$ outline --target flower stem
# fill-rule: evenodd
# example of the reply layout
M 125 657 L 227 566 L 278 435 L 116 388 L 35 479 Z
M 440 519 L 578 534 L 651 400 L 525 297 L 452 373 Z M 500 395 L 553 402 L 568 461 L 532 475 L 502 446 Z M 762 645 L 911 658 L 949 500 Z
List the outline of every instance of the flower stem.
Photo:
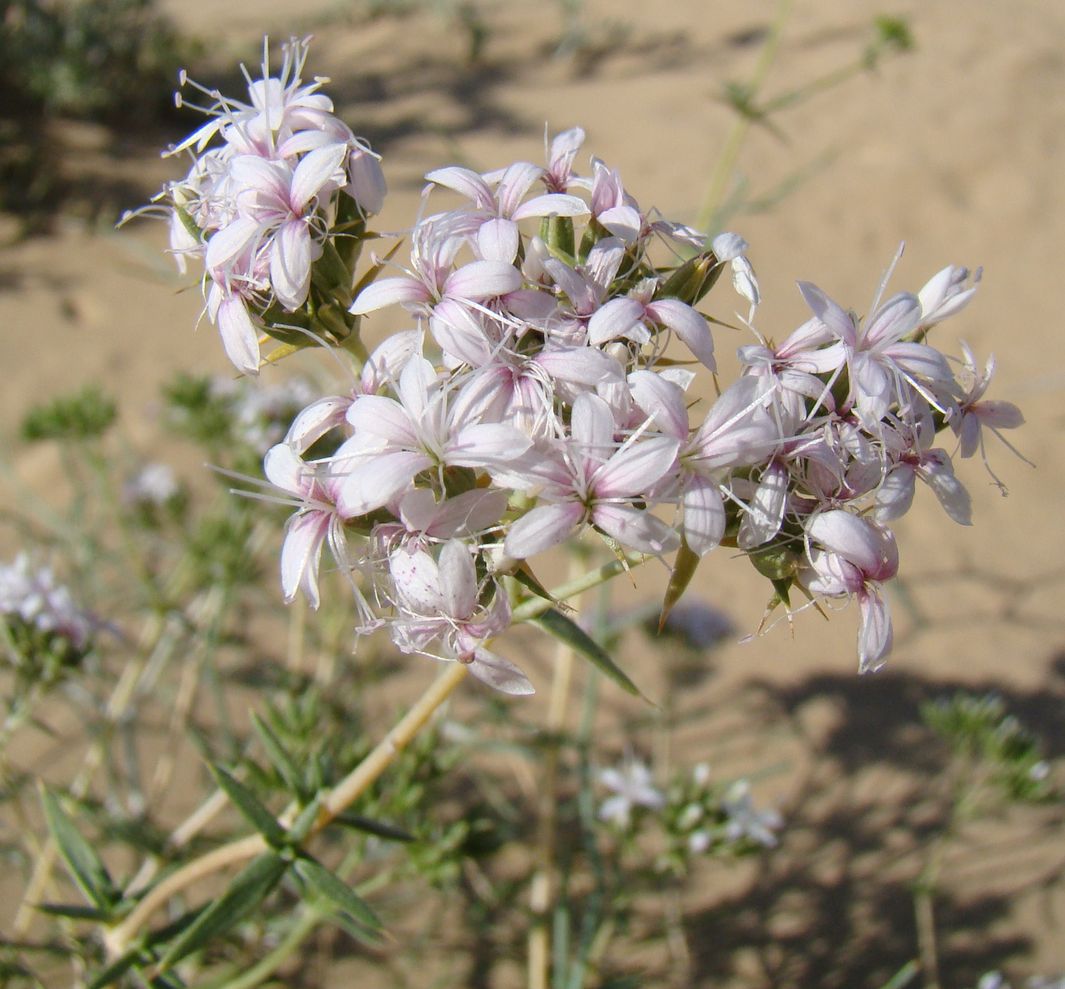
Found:
M 547 989 L 550 956 L 549 917 L 553 897 L 558 801 L 558 776 L 561 733 L 564 726 L 575 658 L 573 649 L 560 639 L 557 646 L 551 692 L 545 726 L 547 741 L 542 782 L 537 803 L 536 870 L 532 877 L 530 892 L 530 908 L 532 916 L 528 939 L 528 989 Z M 580 567 L 580 558 L 575 554 L 571 559 L 571 578 L 566 587 L 582 580 L 574 574 Z M 616 573 L 622 570 L 618 563 Z M 598 573 L 605 568 L 584 576 Z

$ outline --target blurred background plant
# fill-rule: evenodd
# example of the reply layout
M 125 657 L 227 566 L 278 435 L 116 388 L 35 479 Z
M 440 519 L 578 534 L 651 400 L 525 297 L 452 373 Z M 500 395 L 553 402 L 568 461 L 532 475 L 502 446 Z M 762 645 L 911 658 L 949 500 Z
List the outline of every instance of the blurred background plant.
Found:
M 5 95 L 0 108 L 0 210 L 19 216 L 27 232 L 44 229 L 71 191 L 62 180 L 64 137 L 56 128 L 57 121 L 90 121 L 103 128 L 104 140 L 115 152 L 174 111 L 169 94 L 178 69 L 200 49 L 198 45 L 181 35 L 153 0 L 1 0 L 0 5 L 0 87 Z

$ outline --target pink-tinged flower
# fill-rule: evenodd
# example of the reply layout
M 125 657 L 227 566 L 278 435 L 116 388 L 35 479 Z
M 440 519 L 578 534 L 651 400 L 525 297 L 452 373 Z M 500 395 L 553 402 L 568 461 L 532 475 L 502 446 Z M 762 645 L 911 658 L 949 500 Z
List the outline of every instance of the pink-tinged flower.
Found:
M 523 454 L 532 442 L 511 425 L 480 422 L 462 395 L 446 382 L 441 382 L 431 364 L 422 357 L 413 357 L 406 364 L 397 383 L 398 401 L 383 396 L 367 395 L 357 397 L 347 414 L 355 435 L 337 451 L 332 463 L 339 479 L 338 502 L 349 514 L 364 514 L 386 504 L 406 489 L 416 475 L 429 468 L 450 466 L 492 469 Z
M 568 307 L 560 307 L 543 326 L 546 336 L 564 346 L 584 346 L 587 342 L 587 328 L 589 321 L 602 305 L 625 257 L 625 244 L 615 237 L 602 238 L 592 248 L 585 263 L 574 268 L 551 256 L 543 257 L 542 264 L 543 271 L 554 282 L 556 289 L 565 295 L 569 303 Z
M 683 341 L 698 360 L 711 370 L 716 370 L 713 341 L 706 319 L 690 306 L 674 298 L 652 299 L 657 285 L 655 280 L 648 279 L 638 285 L 626 296 L 610 300 L 595 311 L 588 322 L 588 343 L 597 346 L 625 336 L 641 345 L 651 338 L 652 333 L 663 327 L 673 332 Z
M 509 492 L 496 488 L 477 488 L 438 502 L 433 492 L 427 488 L 412 488 L 407 490 L 391 508 L 398 521 L 379 524 L 373 529 L 373 537 L 391 552 L 400 545 L 409 550 L 421 549 L 434 542 L 442 542 L 454 539 L 473 539 L 496 526 L 506 511 L 508 504 Z
M 897 575 L 899 560 L 894 537 L 887 528 L 843 510 L 831 510 L 813 516 L 806 528 L 808 540 L 820 547 L 808 551 L 809 569 L 799 577 L 810 592 L 830 597 L 855 596 L 859 603 L 860 617 L 858 638 L 859 668 L 862 673 L 880 669 L 892 644 L 892 627 L 889 609 L 879 593 L 879 584 Z
M 745 366 L 745 374 L 760 375 L 772 378 L 778 385 L 778 399 L 790 422 L 797 426 L 821 413 L 835 411 L 832 389 L 835 377 L 846 361 L 846 352 L 843 345 L 819 319 L 812 318 L 794 331 L 779 345 L 774 346 L 763 339 L 761 344 L 741 346 L 738 350 L 739 361 Z M 831 375 L 827 384 L 816 375 Z M 807 408 L 807 400 L 813 403 Z
M 760 302 L 760 289 L 753 267 L 745 254 L 750 245 L 736 233 L 726 232 L 716 236 L 712 242 L 712 250 L 722 264 L 729 263 L 732 270 L 733 287 L 737 293 L 748 301 L 750 307 L 746 321 L 751 321 Z
M 725 534 L 726 516 L 720 481 L 724 473 L 731 468 L 759 463 L 767 459 L 780 444 L 780 429 L 766 407 L 772 396 L 757 377 L 742 378 L 727 389 L 712 406 L 705 420 L 680 451 L 681 487 L 684 538 L 688 546 L 701 557 L 717 546 Z
M 328 432 L 345 424 L 348 411 L 356 396 L 378 394 L 395 383 L 408 360 L 416 354 L 421 355 L 423 335 L 418 329 L 392 334 L 377 347 L 364 364 L 352 393 L 345 396 L 327 396 L 312 403 L 301 411 L 291 425 L 284 441 L 301 455 Z
M 455 660 L 467 664 L 471 673 L 492 687 L 505 693 L 521 695 L 534 693 L 534 688 L 520 669 L 487 649 L 484 645 L 510 625 L 510 608 L 506 593 L 492 582 L 491 601 L 486 607 L 480 603 L 489 592 L 479 584 L 473 559 L 467 546 L 459 540 L 450 540 L 440 550 L 438 560 L 423 550 L 398 549 L 389 556 L 389 569 L 394 589 L 396 614 L 391 623 L 393 640 L 402 651 Z M 427 651 L 437 642 L 443 647 L 443 656 Z
M 923 328 L 928 328 L 957 313 L 967 306 L 975 292 L 981 279 L 982 269 L 978 268 L 972 275 L 972 283 L 969 284 L 970 271 L 963 267 L 950 265 L 944 268 L 930 279 L 918 293 L 922 313 L 920 324 Z
M 317 241 L 325 232 L 315 214 L 320 198 L 334 192 L 343 181 L 342 163 L 347 153 L 345 144 L 330 144 L 311 151 L 293 168 L 286 161 L 271 161 L 251 156 L 240 156 L 232 161 L 231 172 L 240 189 L 237 199 L 240 220 L 214 235 L 208 243 L 206 262 L 209 272 L 223 271 L 233 252 L 239 253 L 247 247 L 265 252 L 269 259 L 270 285 L 278 301 L 289 311 L 294 311 L 306 301 L 312 263 L 322 251 Z M 225 236 L 234 226 L 237 232 L 230 236 Z
M 911 387 L 935 405 L 928 388 L 951 385 L 953 378 L 943 355 L 932 347 L 906 340 L 920 326 L 922 311 L 918 297 L 906 292 L 890 297 L 863 325 L 811 283 L 800 282 L 799 287 L 804 299 L 818 318 L 842 343 L 846 351 L 850 382 L 849 402 L 853 404 L 866 427 L 874 431 L 893 404 L 906 405 Z
M 782 525 L 791 479 L 787 468 L 781 463 L 774 460 L 763 471 L 753 494 L 746 504 L 737 537 L 737 545 L 744 550 L 750 550 L 769 542 L 778 534 Z
M 529 162 L 517 162 L 500 171 L 483 176 L 467 168 L 452 166 L 432 171 L 426 175 L 427 181 L 452 190 L 469 199 L 476 209 L 482 223 L 495 222 L 492 236 L 516 244 L 518 235 L 517 221 L 532 217 L 562 216 L 569 217 L 584 215 L 590 212 L 587 204 L 579 197 L 562 193 L 547 193 L 522 202 L 526 194 L 535 182 L 544 177 L 544 169 Z M 513 260 L 513 252 L 507 260 Z
M 375 280 L 358 295 L 349 311 L 356 315 L 364 315 L 389 305 L 398 304 L 419 315 L 429 315 L 440 301 L 451 299 L 464 304 L 502 296 L 521 288 L 521 274 L 510 262 L 495 260 L 475 260 L 455 270 L 454 265 L 456 257 L 472 230 L 470 217 L 454 214 L 431 217 L 417 226 L 412 235 L 411 269 L 406 275 Z
M 986 469 L 1001 491 L 1005 492 L 1005 486 L 988 465 L 982 430 L 986 427 L 1020 458 L 1031 465 L 1002 435 L 1000 430 L 1016 428 L 1024 424 L 1024 417 L 1017 406 L 1009 402 L 983 399 L 995 369 L 994 356 L 989 357 L 983 372 L 979 371 L 974 354 L 964 341 L 961 345 L 965 358 L 965 368 L 971 383 L 958 403 L 958 410 L 950 419 L 950 425 L 959 440 L 959 453 L 962 458 L 970 458 L 979 450 Z
M 929 417 L 925 417 L 916 427 L 884 431 L 884 453 L 892 461 L 876 490 L 875 517 L 878 522 L 886 522 L 899 518 L 908 511 L 913 499 L 918 478 L 930 487 L 949 517 L 959 524 L 972 525 L 971 499 L 966 489 L 956 477 L 950 456 L 945 450 L 931 447 L 934 437 L 934 428 Z
M 540 504 L 513 523 L 503 545 L 507 556 L 524 560 L 564 541 L 584 524 L 592 525 L 621 544 L 641 552 L 658 555 L 675 548 L 678 539 L 673 529 L 651 514 L 648 508 L 637 508 L 632 502 L 642 498 L 674 465 L 680 442 L 664 435 L 642 440 L 632 437 L 619 447 L 614 441 L 615 423 L 609 407 L 601 398 L 585 392 L 574 401 L 571 421 L 572 438 L 532 452 L 537 462 L 530 467 L 523 480 L 526 487 L 537 491 Z M 523 479 L 515 469 L 507 479 L 521 487 Z
M 328 541 L 335 560 L 345 562 L 343 523 L 345 518 L 337 508 L 330 479 L 313 465 L 305 463 L 289 445 L 282 443 L 270 448 L 264 460 L 264 472 L 269 482 L 281 491 L 295 498 L 300 508 L 288 519 L 281 556 L 281 574 L 284 597 L 290 603 L 301 589 L 313 609 L 317 609 L 319 602 L 318 574 L 323 546 Z
M 566 193 L 574 179 L 573 165 L 577 154 L 585 138 L 585 133 L 581 127 L 574 127 L 555 136 L 547 152 L 548 165 L 541 178 L 549 193 Z
M 215 90 L 207 90 L 197 84 L 191 84 L 214 102 L 208 107 L 193 107 L 209 115 L 209 121 L 168 153 L 173 154 L 191 148 L 200 153 L 217 133 L 240 152 L 273 157 L 279 144 L 295 132 L 306 131 L 332 133 L 342 141 L 350 131 L 332 114 L 333 102 L 318 90 L 326 80 L 320 78 L 305 86 L 301 78 L 309 47 L 309 37 L 301 40 L 293 39 L 282 47 L 283 61 L 278 76 L 270 76 L 268 44 L 264 41 L 262 79 L 251 80 L 245 68 L 244 73 L 248 81 L 249 103 L 225 97 Z M 181 86 L 191 82 L 182 72 Z M 178 106 L 188 104 L 178 93 Z

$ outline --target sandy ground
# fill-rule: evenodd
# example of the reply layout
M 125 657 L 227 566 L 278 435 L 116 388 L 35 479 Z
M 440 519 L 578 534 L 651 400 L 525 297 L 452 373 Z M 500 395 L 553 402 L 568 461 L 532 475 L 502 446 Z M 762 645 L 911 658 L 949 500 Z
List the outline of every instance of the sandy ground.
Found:
M 765 297 L 758 323 L 779 338 L 806 317 L 794 280 L 810 279 L 845 303 L 863 311 L 900 240 L 908 244 L 893 285 L 914 290 L 947 262 L 985 267 L 980 293 L 965 315 L 945 325 L 941 344 L 963 338 L 981 355 L 994 350 L 1001 368 L 992 395 L 1019 403 L 1029 422 L 1015 437 L 1035 471 L 995 444 L 988 452 L 1011 493 L 1003 499 L 976 461 L 963 465 L 974 503 L 974 528 L 959 528 L 926 496 L 898 527 L 904 593 L 893 597 L 898 643 L 888 669 L 875 677 L 854 677 L 854 612 L 838 614 L 827 627 L 812 613 L 751 643 L 725 645 L 704 688 L 683 701 L 708 716 L 683 732 L 686 750 L 702 744 L 718 764 L 745 772 L 783 759 L 790 768 L 763 786 L 791 822 L 782 849 L 763 868 L 693 901 L 694 984 L 875 985 L 852 946 L 856 934 L 871 935 L 900 965 L 911 950 L 907 862 L 890 853 L 914 829 L 911 725 L 919 698 L 960 687 L 997 690 L 1045 737 L 1050 755 L 1064 755 L 1065 631 L 1059 599 L 1065 583 L 1065 526 L 1055 514 L 1064 480 L 1061 321 L 1052 300 L 1065 258 L 1065 7 L 1051 0 L 903 1 L 889 11 L 909 16 L 918 49 L 779 115 L 780 136 L 754 127 L 737 166 L 753 198 L 766 197 L 795 175 L 803 179 L 773 208 L 729 219 L 750 242 Z M 317 30 L 312 70 L 330 75 L 341 116 L 382 151 L 393 192 L 380 225 L 397 229 L 410 223 L 423 171 L 453 161 L 484 169 L 542 155 L 543 128 L 585 127 L 588 151 L 618 167 L 638 200 L 678 219 L 693 220 L 733 117 L 719 97 L 724 82 L 749 77 L 773 11 L 769 3 L 597 1 L 583 6 L 584 54 L 552 58 L 563 20 L 558 5 L 485 4 L 490 33 L 480 63 L 469 66 L 453 22 L 429 12 L 359 25 L 335 4 L 301 4 L 296 18 L 284 2 L 223 4 L 173 3 L 173 14 L 201 36 L 224 36 L 215 65 L 237 56 L 256 62 L 256 36 Z M 1 398 L 9 434 L 28 400 L 93 380 L 121 394 L 131 435 L 148 442 L 153 429 L 148 412 L 159 383 L 179 368 L 225 370 L 217 340 L 207 323 L 194 332 L 199 303 L 158 255 L 164 230 L 142 223 L 115 233 L 67 217 L 53 235 L 8 247 L 0 257 L 0 343 L 14 371 Z M 960 989 L 975 971 L 1002 965 L 1017 975 L 1064 970 L 1065 840 L 1041 818 L 1005 822 L 985 843 L 975 838 L 953 862 L 944 925 L 948 957 L 967 960 L 943 984 Z M 765 91 L 772 96 L 848 63 L 861 51 L 879 4 L 860 0 L 798 0 Z M 754 630 L 762 613 L 765 589 L 746 564 L 720 555 L 703 568 L 699 592 L 727 611 L 741 631 Z M 135 206 L 175 171 L 142 147 L 118 162 Z M 90 126 L 70 132 L 79 150 L 71 177 L 114 166 Z M 17 472 L 26 483 L 46 487 L 56 468 L 50 453 L 14 449 Z M 723 329 L 717 339 L 722 356 L 742 341 Z M 637 594 L 644 599 L 658 590 L 648 575 Z

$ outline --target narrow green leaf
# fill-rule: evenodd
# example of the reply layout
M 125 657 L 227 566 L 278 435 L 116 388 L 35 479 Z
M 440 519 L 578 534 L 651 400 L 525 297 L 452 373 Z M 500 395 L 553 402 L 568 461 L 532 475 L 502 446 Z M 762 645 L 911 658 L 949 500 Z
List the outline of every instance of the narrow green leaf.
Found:
M 299 845 L 306 839 L 317 820 L 321 811 L 321 796 L 316 796 L 311 802 L 300 811 L 289 830 L 289 837 L 292 844 Z
M 245 785 L 240 782 L 222 767 L 209 763 L 209 767 L 218 784 L 237 808 L 263 836 L 271 846 L 278 847 L 284 846 L 288 841 L 287 832 L 278 822 L 274 816 Z
M 87 984 L 86 989 L 102 989 L 117 982 L 127 971 L 141 960 L 141 948 L 137 946 L 130 949 L 92 978 Z
M 47 825 L 72 878 L 89 901 L 101 910 L 109 913 L 119 898 L 107 870 L 93 848 L 78 831 L 61 806 L 58 799 L 49 791 L 42 787 L 41 797 Z
M 295 760 L 282 743 L 268 723 L 257 714 L 252 713 L 252 722 L 270 762 L 289 788 L 295 793 L 302 795 L 303 785 L 302 775 Z
M 296 872 L 308 885 L 361 923 L 373 930 L 380 930 L 382 925 L 379 919 L 370 907 L 344 882 L 310 856 L 301 856 L 295 863 Z
M 107 922 L 111 917 L 113 911 L 94 907 L 75 904 L 40 903 L 35 908 L 45 914 L 75 919 Z
M 512 575 L 517 582 L 539 597 L 558 605 L 559 603 L 539 580 L 526 561 L 521 561 L 514 571 Z
M 256 858 L 238 874 L 222 896 L 211 902 L 167 949 L 159 963 L 160 970 L 170 968 L 180 960 L 203 946 L 209 941 L 227 932 L 252 913 L 276 887 L 290 864 L 275 852 L 268 852 Z
M 340 815 L 335 819 L 337 823 L 343 824 L 356 830 L 362 831 L 386 839 L 409 843 L 416 840 L 415 836 L 395 826 L 359 815 L 348 812 Z
M 559 640 L 564 642 L 589 661 L 627 692 L 642 699 L 648 700 L 631 680 L 614 662 L 607 652 L 578 625 L 556 609 L 550 609 L 530 621 Z
M 659 632 L 663 630 L 670 613 L 689 585 L 695 573 L 701 558 L 682 540 L 680 548 L 677 553 L 666 591 L 658 626 Z

